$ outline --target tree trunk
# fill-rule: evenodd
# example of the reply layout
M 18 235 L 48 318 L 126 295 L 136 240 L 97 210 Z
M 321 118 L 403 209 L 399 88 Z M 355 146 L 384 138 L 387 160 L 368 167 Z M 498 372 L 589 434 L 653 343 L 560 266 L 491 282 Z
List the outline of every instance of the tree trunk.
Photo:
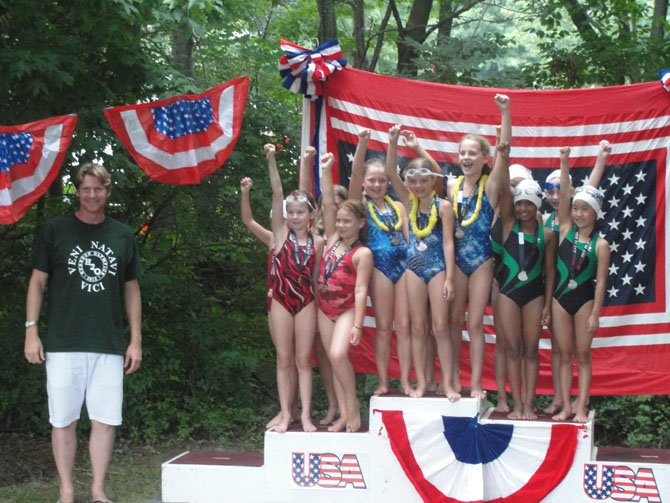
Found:
M 453 26 L 453 21 L 455 16 L 454 11 L 453 0 L 441 0 L 440 3 L 439 20 L 440 24 L 437 35 L 438 41 L 438 45 L 447 41 L 450 39 Z
M 667 16 L 668 8 L 668 0 L 655 0 L 654 5 L 651 34 L 651 39 L 659 39 L 659 40 L 664 38 L 664 24 Z
M 185 75 L 191 77 L 193 74 L 193 58 L 194 40 L 189 31 L 182 23 L 182 25 L 174 29 L 171 34 L 171 39 L 172 63 Z
M 414 61 L 417 56 L 417 50 L 412 46 L 412 42 L 421 44 L 425 41 L 427 34 L 427 24 L 429 19 L 432 6 L 432 0 L 414 0 L 410 12 L 408 20 L 404 29 L 398 21 L 398 28 L 399 34 L 397 44 L 398 56 L 397 69 L 400 74 L 406 76 L 416 76 L 418 70 Z
M 353 35 L 354 43 L 355 47 L 353 57 L 353 67 L 364 69 L 366 61 L 366 55 L 367 49 L 365 39 L 365 8 L 363 0 L 352 0 Z
M 319 35 L 319 43 L 323 43 L 330 40 L 337 38 L 335 2 L 334 0 L 316 0 L 320 20 Z
M 377 32 L 376 37 L 376 43 L 373 54 L 372 59 L 367 69 L 372 72 L 375 70 L 378 61 L 380 56 L 383 44 L 385 32 L 387 26 L 391 15 L 393 11 L 393 6 L 392 2 L 388 2 L 387 9 Z

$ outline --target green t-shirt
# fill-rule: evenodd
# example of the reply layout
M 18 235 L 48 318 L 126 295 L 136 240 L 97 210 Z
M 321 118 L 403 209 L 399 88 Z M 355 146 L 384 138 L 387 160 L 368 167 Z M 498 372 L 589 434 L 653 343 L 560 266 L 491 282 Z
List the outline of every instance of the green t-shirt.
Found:
M 81 351 L 123 355 L 125 351 L 123 334 L 124 300 L 124 284 L 141 276 L 142 271 L 135 237 L 127 226 L 107 216 L 103 223 L 93 225 L 82 222 L 73 214 L 67 214 L 47 221 L 39 233 L 33 248 L 33 268 L 48 273 L 48 327 L 44 350 L 52 352 L 74 352 Z

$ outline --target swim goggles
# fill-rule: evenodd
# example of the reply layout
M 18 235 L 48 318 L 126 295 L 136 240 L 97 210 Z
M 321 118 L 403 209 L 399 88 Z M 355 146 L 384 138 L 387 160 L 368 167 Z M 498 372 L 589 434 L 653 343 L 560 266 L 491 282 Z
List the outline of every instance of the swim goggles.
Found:
M 315 210 L 314 206 L 308 197 L 304 194 L 300 192 L 294 191 L 285 198 L 286 202 L 294 202 L 307 204 L 307 205 L 311 210 Z
M 560 182 L 551 182 L 547 181 L 549 182 L 545 182 L 545 187 L 544 187 L 546 191 L 551 191 L 555 189 L 558 190 L 560 190 Z
M 435 172 L 426 168 L 411 168 L 405 172 L 405 178 L 410 178 L 416 176 L 434 176 L 443 177 L 444 175 Z

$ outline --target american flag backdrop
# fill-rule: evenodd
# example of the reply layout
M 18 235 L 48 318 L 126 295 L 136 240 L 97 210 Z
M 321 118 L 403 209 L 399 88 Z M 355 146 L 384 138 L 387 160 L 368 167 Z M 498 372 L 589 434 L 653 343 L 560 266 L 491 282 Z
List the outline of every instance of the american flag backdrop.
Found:
M 667 188 L 668 149 L 670 145 L 670 94 L 657 82 L 602 88 L 538 91 L 453 86 L 386 77 L 348 68 L 331 77 L 327 83 L 323 109 L 315 128 L 314 142 L 321 152 L 333 151 L 339 162 L 339 180 L 346 186 L 359 129 L 371 129 L 368 156 L 385 157 L 389 128 L 396 123 L 414 131 L 422 144 L 450 175 L 458 175 L 457 150 L 459 138 L 466 133 L 480 133 L 493 141 L 500 114 L 493 98 L 497 92 L 510 95 L 513 127 L 512 163 L 520 163 L 532 169 L 536 180 L 543 182 L 549 172 L 559 167 L 558 152 L 562 145 L 571 146 L 570 165 L 574 186 L 582 184 L 595 163 L 599 140 L 606 138 L 613 146 L 600 187 L 606 197 L 599 224 L 601 232 L 611 244 L 612 255 L 607 284 L 606 302 L 600 320 L 601 327 L 592 343 L 593 367 L 592 395 L 670 394 L 670 369 L 666 363 L 670 355 L 670 312 L 668 301 L 666 250 Z M 352 350 L 351 356 L 357 371 L 376 374 L 374 355 L 374 312 L 370 306 L 366 320 L 366 336 L 360 346 Z M 484 381 L 486 389 L 494 389 L 493 354 L 495 336 L 491 312 L 488 308 L 485 320 L 487 342 Z M 545 329 L 541 341 L 539 393 L 551 393 L 550 338 Z M 465 332 L 460 366 L 464 385 L 469 382 L 468 340 Z M 399 146 L 400 164 L 413 153 Z M 397 376 L 399 371 L 394 353 L 390 373 Z

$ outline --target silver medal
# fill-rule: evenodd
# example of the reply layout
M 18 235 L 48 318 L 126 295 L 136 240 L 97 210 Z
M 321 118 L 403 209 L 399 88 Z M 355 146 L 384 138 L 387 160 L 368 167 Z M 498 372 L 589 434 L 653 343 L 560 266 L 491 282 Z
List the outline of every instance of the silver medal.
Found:
M 576 280 L 572 279 L 568 282 L 568 285 L 567 285 L 570 290 L 572 290 L 576 289 L 578 285 Z
M 522 270 L 517 276 L 518 279 L 523 282 L 528 280 L 528 276 L 526 271 L 524 270 Z
M 422 252 L 427 250 L 427 246 L 425 242 L 420 240 L 417 246 L 417 249 Z
M 459 239 L 461 239 L 464 235 L 464 231 L 460 228 L 458 228 L 455 232 L 455 237 Z

